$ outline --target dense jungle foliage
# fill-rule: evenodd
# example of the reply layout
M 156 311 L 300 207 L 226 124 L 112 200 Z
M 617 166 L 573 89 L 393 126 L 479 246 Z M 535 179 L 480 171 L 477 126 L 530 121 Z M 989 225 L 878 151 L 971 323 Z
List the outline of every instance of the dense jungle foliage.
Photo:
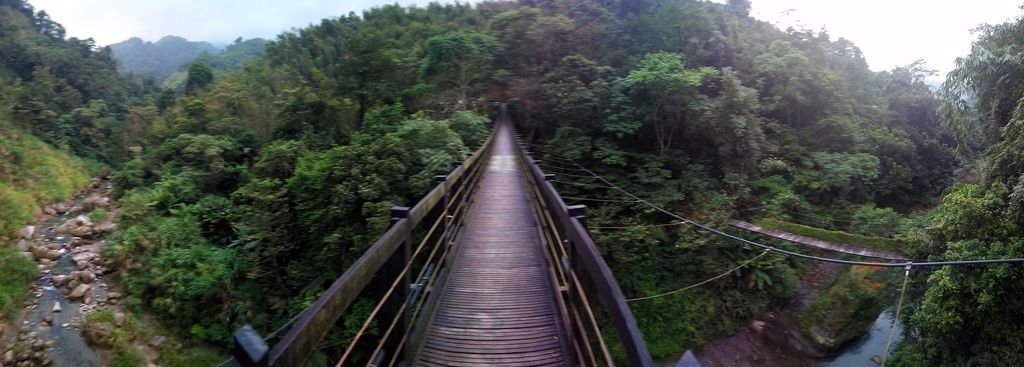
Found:
M 98 48 L 91 39 L 66 38 L 63 28 L 22 0 L 0 0 L 0 98 L 1 138 L 29 132 L 54 148 L 38 148 L 115 167 L 112 175 L 122 207 L 108 254 L 135 307 L 148 310 L 192 339 L 228 346 L 231 331 L 248 322 L 263 330 L 275 329 L 310 304 L 388 226 L 388 207 L 413 203 L 430 185 L 433 175 L 445 172 L 487 138 L 494 100 L 507 100 L 522 133 L 546 155 L 545 164 L 552 172 L 573 174 L 570 158 L 664 208 L 719 227 L 729 218 L 762 218 L 878 240 L 916 258 L 952 259 L 1021 256 L 1019 226 L 1024 225 L 1019 132 L 1024 22 L 984 27 L 971 55 L 961 60 L 939 95 L 923 81 L 932 74 L 921 62 L 883 72 L 871 72 L 857 46 L 819 30 L 781 29 L 749 17 L 750 1 L 731 0 L 724 4 L 692 0 L 526 0 L 404 8 L 393 4 L 338 17 L 278 37 L 266 45 L 263 56 L 227 65 L 241 70 L 218 74 L 211 58 L 183 69 L 183 89 L 173 90 L 119 76 L 109 48 Z M 916 271 L 905 312 L 909 341 L 900 347 L 896 361 L 904 365 L 979 364 L 1020 360 L 1021 333 L 1014 332 L 1024 306 L 1015 296 L 1020 267 L 1000 266 Z M 793 296 L 803 264 L 771 255 L 725 279 L 688 292 L 631 304 L 654 357 L 673 358 L 780 306 Z M 593 232 L 628 297 L 655 294 L 717 275 L 758 253 L 687 227 L 634 227 Z M 632 202 L 587 202 L 592 226 L 628 226 L 667 222 L 666 218 Z M 622 198 L 588 180 L 566 176 L 558 186 L 565 196 L 613 200 Z M 318 358 L 330 359 L 346 330 L 327 338 Z M 984 165 L 964 165 L 962 161 L 985 153 Z M 965 167 L 958 176 L 973 182 L 954 185 L 954 171 Z M 3 178 L 20 173 L 1 164 Z M 9 196 L 0 179 L 0 203 Z

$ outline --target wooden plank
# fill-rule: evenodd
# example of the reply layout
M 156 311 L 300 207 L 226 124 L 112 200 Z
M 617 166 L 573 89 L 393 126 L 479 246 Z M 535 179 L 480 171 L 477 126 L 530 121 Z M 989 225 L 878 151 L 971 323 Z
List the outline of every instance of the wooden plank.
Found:
M 492 155 L 489 159 L 460 239 L 457 252 L 437 308 L 426 328 L 424 340 L 417 355 L 414 365 L 475 366 L 521 366 L 568 365 L 568 347 L 554 301 L 558 294 L 557 287 L 550 278 L 546 253 L 536 229 L 537 222 L 523 184 L 524 178 L 518 170 L 509 127 L 505 124 L 497 129 Z
M 545 178 L 545 174 L 539 165 L 527 161 L 529 170 L 533 177 L 545 206 L 568 239 L 570 244 L 568 248 L 571 266 L 581 269 L 576 274 L 597 293 L 596 298 L 604 305 L 622 343 L 629 365 L 634 366 L 654 366 L 653 362 L 635 320 L 616 279 L 602 257 L 584 225 L 577 219 L 569 215 L 567 206 L 552 183 Z M 570 298 L 574 297 L 570 291 Z

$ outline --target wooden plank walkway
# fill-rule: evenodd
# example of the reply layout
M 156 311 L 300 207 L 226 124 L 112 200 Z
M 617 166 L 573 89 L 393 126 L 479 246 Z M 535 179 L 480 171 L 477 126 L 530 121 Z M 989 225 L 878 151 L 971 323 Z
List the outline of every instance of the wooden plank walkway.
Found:
M 895 252 L 880 250 L 876 250 L 848 244 L 827 241 L 783 231 L 764 228 L 748 222 L 737 220 L 731 220 L 727 223 L 734 227 L 792 242 L 809 246 L 843 253 L 875 258 L 891 260 L 906 260 L 906 258 L 900 254 Z
M 414 364 L 418 366 L 564 366 L 569 364 L 565 333 L 560 326 L 560 313 L 555 302 L 556 292 L 534 218 L 517 164 L 510 122 L 499 123 L 494 149 L 462 234 L 458 250 L 436 311 L 426 327 L 424 342 L 419 348 Z

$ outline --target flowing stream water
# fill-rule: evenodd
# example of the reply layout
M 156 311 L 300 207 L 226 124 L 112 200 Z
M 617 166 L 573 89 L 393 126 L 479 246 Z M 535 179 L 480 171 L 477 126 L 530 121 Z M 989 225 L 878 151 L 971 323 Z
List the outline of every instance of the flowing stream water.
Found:
M 894 317 L 892 310 L 887 309 L 880 314 L 867 334 L 849 345 L 837 356 L 831 358 L 823 359 L 818 365 L 822 367 L 850 367 L 879 366 L 882 357 L 886 355 L 885 350 L 890 336 L 894 331 L 893 340 L 893 346 L 901 339 L 902 327 Z
M 83 336 L 81 328 L 83 319 L 86 314 L 103 306 L 107 300 L 107 284 L 98 271 L 88 296 L 83 299 L 68 299 L 54 283 L 54 276 L 66 276 L 79 269 L 73 258 L 81 249 L 74 251 L 72 244 L 74 237 L 56 232 L 56 227 L 82 213 L 71 213 L 65 212 L 46 217 L 43 221 L 35 223 L 35 235 L 32 242 L 57 250 L 61 255 L 48 270 L 40 265 L 41 274 L 32 284 L 33 298 L 22 312 L 15 325 L 14 331 L 9 333 L 5 339 L 0 341 L 1 350 L 5 350 L 19 340 L 26 343 L 40 342 L 46 344 L 44 360 L 34 359 L 30 363 L 46 363 L 56 367 L 73 366 L 89 367 L 102 365 L 102 360 L 95 350 L 89 346 Z M 109 191 L 109 183 L 101 180 L 97 186 L 80 194 L 64 204 L 69 208 L 80 206 L 84 199 L 102 190 Z M 101 235 L 89 241 L 91 249 L 102 249 L 105 243 Z M 60 304 L 60 311 L 55 312 L 55 304 Z M 84 303 L 87 299 L 92 303 Z

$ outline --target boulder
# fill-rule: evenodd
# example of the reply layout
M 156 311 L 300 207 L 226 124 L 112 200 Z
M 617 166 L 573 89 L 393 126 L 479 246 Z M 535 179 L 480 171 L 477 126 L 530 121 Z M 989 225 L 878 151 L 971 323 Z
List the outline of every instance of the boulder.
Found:
M 106 348 L 112 347 L 114 336 L 113 330 L 114 328 L 112 324 L 106 322 L 92 321 L 87 320 L 84 324 L 82 332 L 85 339 L 90 345 Z
M 46 254 L 45 258 L 52 261 L 56 261 L 60 259 L 61 253 L 58 251 L 54 250 L 50 250 L 46 252 Z
M 52 282 L 55 287 L 59 287 L 63 286 L 69 282 L 70 278 L 70 277 L 66 275 L 55 275 L 51 278 Z
M 99 255 L 95 253 L 89 252 L 83 252 L 73 255 L 72 259 L 76 264 L 83 263 L 87 264 L 93 261 L 99 257 Z M 81 267 L 81 265 L 78 266 Z
M 47 248 L 40 246 L 32 245 L 34 246 L 31 246 L 29 251 L 32 254 L 34 258 L 39 259 L 46 258 L 49 251 Z
M 6 364 L 13 364 L 15 361 L 15 355 L 13 349 L 8 351 L 3 355 L 3 363 Z
M 55 228 L 58 234 L 70 234 L 75 229 L 83 226 L 91 227 L 94 225 L 88 217 L 83 215 L 79 215 L 66 221 Z
M 61 306 L 59 302 L 55 302 L 52 309 L 52 312 L 61 312 L 62 310 Z
M 48 206 L 43 209 L 43 211 L 44 213 L 51 216 L 56 215 L 57 213 L 56 209 L 52 206 Z
M 54 210 L 58 213 L 64 213 L 68 211 L 68 206 L 63 203 L 57 203 L 52 206 Z
M 74 236 L 81 237 L 90 237 L 94 234 L 94 230 L 92 226 L 83 225 L 76 227 L 72 228 L 68 233 Z
M 69 276 L 83 284 L 92 284 L 96 277 L 94 273 L 89 271 L 74 271 L 69 274 Z
M 36 227 L 32 225 L 31 225 L 24 227 L 17 232 L 17 237 L 24 239 L 31 239 L 35 233 Z
M 90 291 L 92 286 L 87 284 L 80 284 L 72 290 L 72 291 L 68 296 L 69 299 L 79 299 L 84 298 L 89 291 Z
M 87 245 L 91 244 L 91 242 L 80 237 L 73 237 L 69 243 L 68 244 L 69 247 L 74 248 L 85 245 Z
M 30 250 L 31 244 L 27 241 L 23 239 L 22 239 L 18 241 L 17 245 L 17 249 L 21 252 L 26 252 Z
M 117 224 L 110 221 L 106 221 L 94 227 L 94 233 L 101 235 L 109 234 L 113 232 L 117 229 Z
M 107 296 L 109 300 L 110 299 L 119 299 L 123 297 L 122 293 L 118 292 L 108 292 Z
M 82 202 L 82 206 L 85 211 L 92 211 L 98 208 L 108 208 L 110 204 L 110 199 L 96 195 L 91 195 Z
M 68 213 L 71 215 L 77 215 L 82 213 L 86 211 L 85 210 L 82 206 L 74 206 L 68 210 Z

